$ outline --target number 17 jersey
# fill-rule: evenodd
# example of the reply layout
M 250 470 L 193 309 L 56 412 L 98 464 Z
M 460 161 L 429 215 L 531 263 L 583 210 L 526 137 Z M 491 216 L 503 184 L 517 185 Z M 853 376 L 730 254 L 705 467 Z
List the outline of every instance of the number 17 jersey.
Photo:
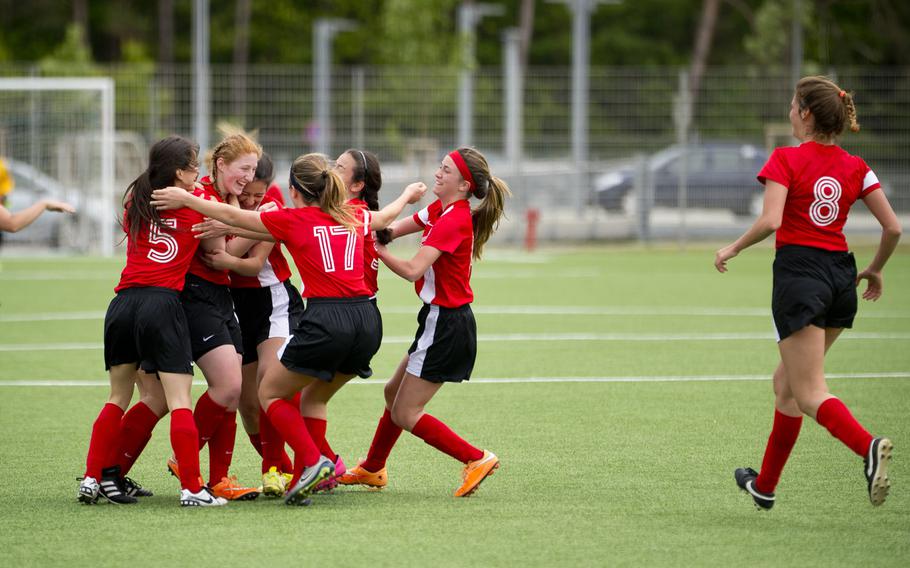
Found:
M 179 291 L 183 290 L 186 273 L 200 243 L 190 228 L 204 219 L 202 215 L 188 208 L 181 209 L 160 211 L 162 227 L 151 225 L 140 231 L 135 243 L 128 240 L 126 265 L 121 274 L 120 282 L 115 288 L 115 292 L 132 287 L 163 287 Z M 129 232 L 127 217 L 124 210 L 124 231 Z
M 369 292 L 364 282 L 364 236 L 369 233 L 369 214 L 360 208 L 355 211 L 355 217 L 361 224 L 353 232 L 336 222 L 331 216 L 314 206 L 274 210 L 261 213 L 260 218 L 268 230 L 279 242 L 283 243 L 295 262 L 302 280 L 301 295 L 306 298 L 339 298 L 369 296 Z

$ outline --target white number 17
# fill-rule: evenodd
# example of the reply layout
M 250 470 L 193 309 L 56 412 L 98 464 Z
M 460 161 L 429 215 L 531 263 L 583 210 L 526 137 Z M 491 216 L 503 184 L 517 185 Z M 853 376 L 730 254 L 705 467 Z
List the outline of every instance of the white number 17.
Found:
M 348 271 L 353 270 L 355 250 L 357 240 L 354 232 L 342 226 L 317 226 L 313 228 L 314 236 L 318 239 L 324 266 L 325 272 L 333 272 L 336 270 L 335 261 L 332 254 L 332 248 L 330 242 L 330 236 L 346 236 L 346 241 L 344 255 L 344 266 L 343 270 Z

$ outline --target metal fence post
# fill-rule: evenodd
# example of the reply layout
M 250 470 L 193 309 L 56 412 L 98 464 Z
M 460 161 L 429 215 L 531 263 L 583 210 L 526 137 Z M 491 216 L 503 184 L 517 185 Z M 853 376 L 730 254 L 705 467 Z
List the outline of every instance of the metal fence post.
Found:
M 678 242 L 679 247 L 684 249 L 687 241 L 688 175 L 688 150 L 687 143 L 692 111 L 691 106 L 691 95 L 689 89 L 689 75 L 687 70 L 683 69 L 679 73 L 679 81 L 678 92 L 674 99 L 674 120 L 680 153 L 680 166 L 678 178 L 678 209 L 679 213 Z

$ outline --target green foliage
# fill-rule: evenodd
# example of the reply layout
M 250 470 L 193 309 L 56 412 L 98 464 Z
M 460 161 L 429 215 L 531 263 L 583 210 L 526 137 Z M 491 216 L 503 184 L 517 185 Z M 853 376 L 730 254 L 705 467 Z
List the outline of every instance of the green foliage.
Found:
M 383 62 L 392 64 L 425 66 L 450 65 L 457 60 L 458 54 L 453 11 L 457 0 L 386 0 L 382 13 L 382 39 L 380 43 Z
M 84 36 L 84 32 L 78 24 L 69 24 L 62 42 L 39 61 L 39 67 L 43 73 L 49 76 L 90 76 L 99 74 L 99 69 L 94 63 Z

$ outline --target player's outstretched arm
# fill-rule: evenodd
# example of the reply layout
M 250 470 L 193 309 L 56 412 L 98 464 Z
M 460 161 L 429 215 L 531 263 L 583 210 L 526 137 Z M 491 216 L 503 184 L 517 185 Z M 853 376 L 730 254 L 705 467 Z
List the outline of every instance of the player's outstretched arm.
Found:
M 243 210 L 230 205 L 197 197 L 183 189 L 174 187 L 153 190 L 151 204 L 159 209 L 178 209 L 182 207 L 188 207 L 206 216 L 219 220 L 232 226 L 251 230 L 257 232 L 269 232 L 261 220 L 259 212 Z
M 62 201 L 52 200 L 41 200 L 18 212 L 12 213 L 4 207 L 0 205 L 0 230 L 7 232 L 17 232 L 28 226 L 36 220 L 40 215 L 46 211 L 52 211 L 70 213 L 75 213 L 75 208 L 71 205 Z
M 866 205 L 879 222 L 882 228 L 882 233 L 879 245 L 875 255 L 868 267 L 859 273 L 856 282 L 857 286 L 863 280 L 867 280 L 867 286 L 862 296 L 865 300 L 875 301 L 882 296 L 883 288 L 883 268 L 896 248 L 901 236 L 902 229 L 899 221 L 883 191 L 875 190 L 862 199 Z
M 378 256 L 391 271 L 405 279 L 412 282 L 416 281 L 425 274 L 427 270 L 441 255 L 442 251 L 431 246 L 422 246 L 417 253 L 412 259 L 408 260 L 398 258 L 391 255 L 384 245 L 377 245 Z
M 734 242 L 716 251 L 714 266 L 721 274 L 727 271 L 726 262 L 735 257 L 743 250 L 763 240 L 776 231 L 781 225 L 784 207 L 788 189 L 781 184 L 768 180 L 766 184 L 762 213 L 748 230 Z
M 416 182 L 408 185 L 397 199 L 379 211 L 372 213 L 370 227 L 374 230 L 381 230 L 389 226 L 401 213 L 404 209 L 406 205 L 415 203 L 419 201 L 427 191 L 427 186 L 421 182 Z

